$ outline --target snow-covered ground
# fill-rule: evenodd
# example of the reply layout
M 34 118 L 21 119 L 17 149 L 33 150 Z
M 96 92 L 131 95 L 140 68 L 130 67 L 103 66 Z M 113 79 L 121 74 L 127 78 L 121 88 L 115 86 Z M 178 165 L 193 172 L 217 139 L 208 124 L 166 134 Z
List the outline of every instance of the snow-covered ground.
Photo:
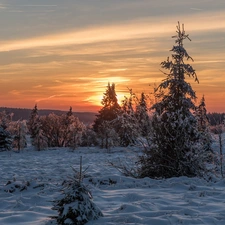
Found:
M 162 180 L 154 180 L 149 178 L 139 179 L 124 176 L 116 169 L 109 166 L 109 161 L 127 160 L 125 162 L 132 162 L 137 153 L 138 149 L 126 148 L 113 148 L 109 154 L 106 150 L 95 148 L 79 148 L 73 152 L 65 148 L 59 148 L 38 152 L 28 148 L 19 153 L 12 152 L 11 155 L 7 152 L 0 152 L 0 225 L 47 225 L 51 224 L 51 217 L 58 213 L 51 209 L 53 205 L 52 201 L 59 197 L 62 182 L 74 173 L 71 167 L 79 169 L 80 156 L 82 156 L 84 169 L 88 167 L 84 181 L 89 187 L 92 193 L 94 203 L 100 208 L 105 216 L 96 221 L 90 221 L 87 225 L 118 225 L 122 224 L 149 225 L 168 225 L 185 224 L 192 225 L 196 224 L 221 225 L 225 225 L 225 180 L 219 177 L 210 182 L 203 179 L 182 177 Z M 214 143 L 214 147 L 217 148 L 217 143 Z

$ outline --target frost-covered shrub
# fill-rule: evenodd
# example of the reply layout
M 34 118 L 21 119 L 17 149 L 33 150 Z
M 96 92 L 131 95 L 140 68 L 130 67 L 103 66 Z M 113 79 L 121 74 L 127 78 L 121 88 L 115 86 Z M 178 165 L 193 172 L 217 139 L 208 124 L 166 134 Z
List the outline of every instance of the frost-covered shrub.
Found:
M 64 195 L 60 200 L 56 200 L 53 209 L 57 210 L 59 214 L 57 218 L 57 223 L 61 225 L 71 225 L 75 224 L 78 225 L 82 225 L 86 223 L 91 220 L 95 220 L 104 215 L 102 213 L 100 210 L 94 203 L 92 200 L 92 197 L 89 191 L 85 185 L 77 181 L 70 181 L 63 184 L 67 187 L 63 190 L 63 195 Z
M 47 116 L 43 116 L 40 118 L 41 126 L 42 131 L 43 135 L 47 140 L 48 147 L 70 147 L 75 148 L 81 144 L 81 139 L 84 128 L 85 127 L 83 123 L 79 121 L 77 117 L 72 114 L 72 107 L 69 112 L 66 113 L 68 114 L 57 115 L 53 113 L 51 113 Z
M 97 136 L 96 132 L 94 132 L 91 126 L 86 126 L 82 135 L 82 141 L 81 146 L 86 146 L 90 147 L 93 146 L 97 146 L 98 144 Z

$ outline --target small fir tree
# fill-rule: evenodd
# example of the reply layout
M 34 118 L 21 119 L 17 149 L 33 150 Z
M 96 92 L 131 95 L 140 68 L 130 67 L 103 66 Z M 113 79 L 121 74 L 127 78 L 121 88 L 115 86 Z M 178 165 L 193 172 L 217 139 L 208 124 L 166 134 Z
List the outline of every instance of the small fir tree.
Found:
M 103 215 L 99 208 L 94 204 L 91 193 L 87 187 L 83 182 L 82 160 L 82 156 L 81 158 L 80 169 L 79 174 L 73 167 L 74 173 L 75 171 L 75 176 L 63 182 L 63 197 L 55 201 L 54 202 L 53 209 L 58 211 L 58 216 L 54 218 L 56 218 L 57 224 L 62 225 L 83 225 L 92 220 L 96 220 Z

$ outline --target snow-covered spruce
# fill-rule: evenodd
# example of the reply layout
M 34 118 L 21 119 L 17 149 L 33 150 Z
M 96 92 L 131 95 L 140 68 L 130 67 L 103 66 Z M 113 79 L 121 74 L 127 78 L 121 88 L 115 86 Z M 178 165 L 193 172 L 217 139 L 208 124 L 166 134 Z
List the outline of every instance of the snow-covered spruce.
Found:
M 184 32 L 184 27 L 178 23 L 176 36 L 174 36 L 176 45 L 172 49 L 172 60 L 170 60 L 168 56 L 167 60 L 161 63 L 161 67 L 169 71 L 168 73 L 165 73 L 166 77 L 158 87 L 155 92 L 155 97 L 158 101 L 150 108 L 153 110 L 152 129 L 151 146 L 140 159 L 141 171 L 140 177 L 148 176 L 153 178 L 158 177 L 163 177 L 167 178 L 177 176 L 191 176 L 202 175 L 206 172 L 204 161 L 205 163 L 204 152 L 205 141 L 201 140 L 201 136 L 198 130 L 198 122 L 192 112 L 196 108 L 194 104 L 196 97 L 195 92 L 186 80 L 187 76 L 195 79 L 198 83 L 198 79 L 195 71 L 190 64 L 184 62 L 185 60 L 192 59 L 184 48 L 183 43 L 185 39 L 190 39 L 188 35 Z
M 82 225 L 92 220 L 97 220 L 98 218 L 103 216 L 102 212 L 101 211 L 95 204 L 92 200 L 92 196 L 90 192 L 86 186 L 81 182 L 80 181 L 73 178 L 63 182 L 63 196 L 61 199 L 54 201 L 54 205 L 53 209 L 58 211 L 58 215 L 59 216 L 55 217 L 57 221 L 57 224 L 62 225 Z

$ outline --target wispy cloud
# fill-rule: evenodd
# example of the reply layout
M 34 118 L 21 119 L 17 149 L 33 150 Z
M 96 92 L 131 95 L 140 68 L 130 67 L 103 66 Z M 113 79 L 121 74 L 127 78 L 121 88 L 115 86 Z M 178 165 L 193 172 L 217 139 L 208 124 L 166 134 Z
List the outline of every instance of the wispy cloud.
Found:
M 190 8 L 191 10 L 198 11 L 202 11 L 204 9 L 196 8 Z
M 108 26 L 91 27 L 74 31 L 67 32 L 54 35 L 50 35 L 28 39 L 9 41 L 5 41 L 1 42 L 0 51 L 10 51 L 24 49 L 37 48 L 51 46 L 56 46 L 75 45 L 82 44 L 103 42 L 121 40 L 135 39 L 149 37 L 165 36 L 167 32 L 173 34 L 174 26 L 174 17 L 165 22 L 162 17 L 161 21 L 157 25 L 155 22 L 151 22 L 152 19 L 148 18 L 143 19 L 134 21 L 130 21 L 126 23 Z M 225 11 L 221 11 L 214 14 L 204 13 L 200 13 L 192 16 L 188 21 L 188 30 L 193 31 L 205 31 L 217 29 L 225 29 L 225 23 L 221 22 L 225 20 Z
M 45 101 L 50 99 L 59 97 L 63 96 L 63 94 L 60 94 L 56 95 L 52 95 L 45 98 L 38 99 L 34 102 L 38 103 L 42 101 Z
M 21 94 L 20 91 L 16 90 L 13 90 L 9 92 L 11 94 L 15 96 L 16 95 L 17 96 Z
M 24 49 L 43 47 L 50 46 L 63 46 L 68 45 L 83 44 L 100 42 L 116 40 L 122 40 L 131 39 L 137 37 L 141 38 L 146 36 L 146 34 L 157 32 L 157 30 L 148 29 L 135 27 L 131 26 L 108 27 L 94 28 L 90 28 L 86 30 L 82 30 L 74 32 L 70 32 L 65 34 L 60 34 L 51 36 L 40 37 L 31 39 L 16 41 L 7 42 L 9 41 L 2 42 L 0 47 L 0 51 L 8 51 Z
M 40 5 L 36 4 L 26 4 L 28 5 L 23 5 L 21 6 L 28 7 L 57 7 L 57 5 L 44 4 Z
M 36 4 L 0 4 L 0 10 L 3 10 L 7 12 L 8 13 L 20 13 L 24 12 L 29 13 L 41 13 L 54 12 L 56 9 L 57 5 L 44 4 L 40 5 Z
M 0 4 L 0 9 L 6 9 L 7 8 L 6 5 L 2 4 Z
M 225 60 L 204 60 L 202 61 L 196 61 L 197 64 L 210 64 L 221 63 L 225 63 Z
M 109 73 L 113 72 L 111 73 L 118 72 L 122 72 L 127 70 L 127 68 L 117 68 L 113 69 L 109 69 L 102 71 L 98 72 L 104 74 L 105 73 Z
M 37 85 L 32 87 L 36 89 L 37 88 L 42 88 L 44 86 L 42 85 Z

